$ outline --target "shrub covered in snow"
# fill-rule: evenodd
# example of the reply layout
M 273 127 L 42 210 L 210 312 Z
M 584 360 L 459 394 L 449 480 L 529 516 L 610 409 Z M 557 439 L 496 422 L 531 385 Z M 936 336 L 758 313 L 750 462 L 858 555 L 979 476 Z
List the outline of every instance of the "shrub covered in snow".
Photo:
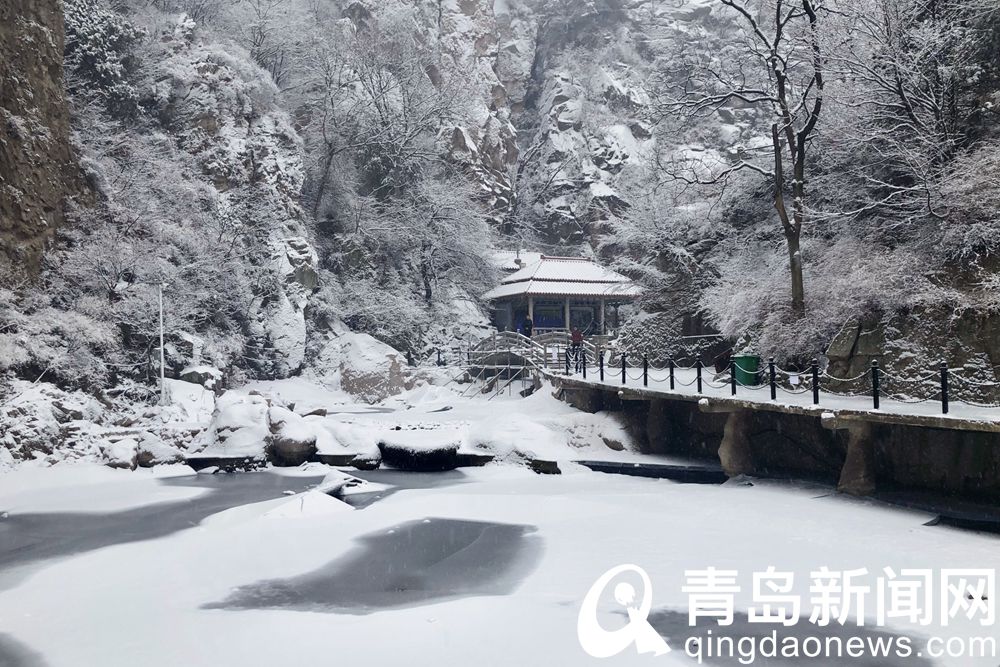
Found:
M 132 116 L 138 112 L 139 93 L 130 75 L 136 66 L 132 52 L 133 46 L 148 35 L 145 29 L 132 23 L 122 15 L 108 7 L 103 0 L 65 0 L 64 7 L 66 32 L 65 49 L 65 66 L 71 74 L 70 79 L 78 94 L 96 94 L 112 113 L 121 116 Z

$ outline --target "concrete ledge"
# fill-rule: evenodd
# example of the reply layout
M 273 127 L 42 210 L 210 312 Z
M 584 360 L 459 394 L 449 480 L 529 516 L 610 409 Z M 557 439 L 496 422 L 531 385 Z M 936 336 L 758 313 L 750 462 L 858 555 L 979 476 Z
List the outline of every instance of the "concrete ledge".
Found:
M 606 379 L 604 384 L 591 378 L 567 377 L 542 370 L 541 373 L 555 385 L 564 389 L 598 390 L 616 393 L 623 401 L 651 400 L 656 399 L 695 403 L 708 400 L 711 412 L 730 412 L 743 409 L 822 418 L 827 413 L 840 420 L 862 421 L 881 424 L 991 433 L 1000 433 L 1000 420 L 980 420 L 957 417 L 950 415 L 911 415 L 870 410 L 832 409 L 828 406 L 799 406 L 767 401 L 756 401 L 747 399 L 698 395 L 617 384 Z

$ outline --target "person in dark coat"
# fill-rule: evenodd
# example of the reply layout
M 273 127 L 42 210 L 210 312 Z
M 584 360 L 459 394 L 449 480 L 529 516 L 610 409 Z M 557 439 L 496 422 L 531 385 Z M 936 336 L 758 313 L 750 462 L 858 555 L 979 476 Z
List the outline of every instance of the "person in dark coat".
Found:
M 526 317 L 523 324 L 523 333 L 526 337 L 531 338 L 533 331 L 533 322 L 530 317 Z
M 570 352 L 571 356 L 574 360 L 577 371 L 579 371 L 581 350 L 584 338 L 583 333 L 579 330 L 581 329 L 573 327 L 570 338 L 571 344 Z

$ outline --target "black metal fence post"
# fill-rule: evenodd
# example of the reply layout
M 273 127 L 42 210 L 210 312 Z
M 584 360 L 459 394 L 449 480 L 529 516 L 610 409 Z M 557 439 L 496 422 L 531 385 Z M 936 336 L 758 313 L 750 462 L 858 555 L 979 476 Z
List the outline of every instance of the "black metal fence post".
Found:
M 649 371 L 648 355 L 644 353 L 643 358 L 643 383 L 644 387 L 648 387 L 648 369 Z
M 776 366 L 774 357 L 770 357 L 768 362 L 769 370 L 769 375 L 770 395 L 772 401 L 776 400 L 777 393 L 776 376 Z
M 819 377 L 819 364 L 818 360 L 814 358 L 811 362 L 812 385 L 813 403 L 815 405 L 819 405 L 820 399 L 819 394 L 820 390 Z
M 582 347 L 580 349 L 580 359 L 581 363 L 582 375 L 583 379 L 587 379 L 587 353 L 586 348 Z
M 737 377 L 736 373 L 737 367 L 735 360 L 730 360 L 730 375 L 731 395 L 736 397 L 737 393 Z
M 668 359 L 669 379 L 669 385 L 671 390 L 675 389 L 675 361 L 671 358 Z
M 621 358 L 621 375 L 622 385 L 626 385 L 626 354 L 623 350 Z
M 942 410 L 943 414 L 949 414 L 949 371 L 947 363 L 942 363 L 940 367 L 940 374 L 941 396 Z
M 604 382 L 605 377 L 604 366 L 604 354 L 603 350 L 601 350 L 598 357 L 599 369 L 599 373 L 600 381 Z
M 697 393 L 702 393 L 702 375 L 703 363 L 699 358 L 695 363 L 696 369 Z
M 565 360 L 565 371 L 567 376 L 571 374 L 570 361 L 570 353 L 569 348 L 565 348 L 564 352 Z
M 873 406 L 875 410 L 878 410 L 880 406 L 880 377 L 879 362 L 873 359 L 871 367 L 871 376 L 873 399 Z

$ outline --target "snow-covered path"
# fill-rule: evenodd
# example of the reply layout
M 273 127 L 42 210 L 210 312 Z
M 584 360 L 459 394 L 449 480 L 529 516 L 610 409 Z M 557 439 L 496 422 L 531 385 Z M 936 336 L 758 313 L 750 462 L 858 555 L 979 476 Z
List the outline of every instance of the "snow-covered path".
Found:
M 819 488 L 769 484 L 702 486 L 594 473 L 564 462 L 562 476 L 538 476 L 520 467 L 492 466 L 453 473 L 436 484 L 421 475 L 409 489 L 404 477 L 372 477 L 378 482 L 404 485 L 361 509 L 352 510 L 332 499 L 318 505 L 305 493 L 227 511 L 160 537 L 96 548 L 35 565 L 15 586 L 0 593 L 0 664 L 65 666 L 176 665 L 253 666 L 358 663 L 377 666 L 403 664 L 552 665 L 591 664 L 576 640 L 577 613 L 588 588 L 608 567 L 635 562 L 650 572 L 657 618 L 668 619 L 687 610 L 683 570 L 715 566 L 739 570 L 746 577 L 769 566 L 794 571 L 804 582 L 815 568 L 849 569 L 996 567 L 998 542 L 994 537 L 923 525 L 930 517 L 836 497 Z M 125 484 L 114 512 L 176 483 L 116 474 L 98 482 L 106 487 Z M 958 661 L 879 662 L 884 664 L 996 665 L 966 658 Z M 922 636 L 932 631 L 892 620 L 889 631 Z M 607 664 L 648 664 L 652 658 L 631 651 Z M 738 610 L 750 605 L 748 581 L 736 597 Z M 676 652 L 659 660 L 660 664 L 694 664 Z M 982 634 L 982 628 L 959 624 L 949 634 Z M 252 474 L 232 477 L 237 484 L 257 485 Z M 287 479 L 289 489 L 301 488 L 301 477 Z M 608 599 L 600 609 L 613 613 L 615 601 Z
M 890 418 L 898 416 L 905 422 L 907 417 L 939 419 L 942 426 L 980 430 L 1000 430 L 1000 407 L 970 405 L 954 399 L 950 401 L 948 414 L 943 414 L 941 400 L 911 400 L 902 395 L 895 399 L 883 390 L 878 411 L 874 409 L 872 397 L 868 389 L 856 396 L 831 393 L 821 388 L 819 404 L 814 405 L 809 376 L 803 374 L 798 388 L 793 392 L 778 388 L 775 401 L 770 400 L 770 386 L 738 386 L 734 397 L 727 376 L 716 380 L 711 369 L 704 369 L 701 393 L 697 392 L 697 372 L 693 369 L 675 368 L 674 390 L 670 388 L 669 371 L 662 369 L 650 369 L 647 383 L 643 384 L 643 368 L 627 368 L 624 384 L 619 367 L 605 369 L 604 381 L 600 379 L 598 369 L 589 368 L 585 379 L 579 371 L 569 376 L 573 382 L 582 382 L 615 390 L 652 392 L 667 398 L 673 396 L 687 399 L 704 398 L 733 399 L 752 403 L 763 409 L 779 409 L 790 408 L 819 414 L 825 412 L 845 412 Z M 558 377 L 562 372 L 557 372 L 551 377 Z

